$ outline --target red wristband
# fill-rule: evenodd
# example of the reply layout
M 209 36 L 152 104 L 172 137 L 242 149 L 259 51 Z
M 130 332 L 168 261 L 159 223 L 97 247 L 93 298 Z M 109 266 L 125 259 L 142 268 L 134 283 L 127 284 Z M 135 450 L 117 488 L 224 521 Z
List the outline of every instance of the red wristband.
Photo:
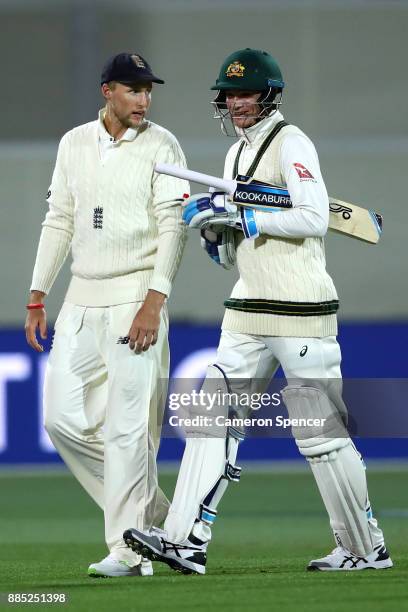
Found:
M 32 303 L 26 305 L 27 310 L 29 310 L 45 308 L 45 305 L 42 303 Z

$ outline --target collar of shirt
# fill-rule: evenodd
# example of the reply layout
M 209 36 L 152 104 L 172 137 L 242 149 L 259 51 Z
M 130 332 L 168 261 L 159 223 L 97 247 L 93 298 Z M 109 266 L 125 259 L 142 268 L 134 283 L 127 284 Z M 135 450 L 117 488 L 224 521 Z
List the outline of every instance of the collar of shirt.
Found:
M 123 141 L 133 141 L 136 137 L 138 133 L 138 129 L 128 128 L 121 138 L 116 141 L 108 132 L 104 124 L 104 119 L 106 112 L 106 108 L 99 110 L 98 117 L 98 133 L 99 143 L 104 147 L 111 145 L 116 145 Z
M 283 115 L 279 111 L 275 111 L 272 116 L 266 118 L 252 126 L 244 130 L 238 128 L 237 131 L 240 137 L 244 139 L 249 147 L 256 147 L 263 141 L 266 136 L 273 128 L 276 124 L 283 120 Z

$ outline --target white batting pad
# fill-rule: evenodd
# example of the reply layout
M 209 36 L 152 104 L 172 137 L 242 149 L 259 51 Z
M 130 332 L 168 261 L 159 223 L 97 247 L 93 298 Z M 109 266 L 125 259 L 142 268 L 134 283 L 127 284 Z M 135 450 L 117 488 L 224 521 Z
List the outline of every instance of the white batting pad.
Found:
M 174 496 L 164 525 L 169 541 L 178 543 L 185 541 L 191 532 L 194 522 L 198 515 L 200 505 L 206 496 L 218 482 L 224 473 L 226 460 L 226 440 L 222 438 L 187 438 L 186 445 L 178 477 Z M 208 527 L 206 539 L 211 539 L 210 531 Z
M 322 457 L 310 458 L 309 462 L 324 503 L 330 518 L 330 522 L 337 544 L 349 550 L 358 556 L 365 556 L 372 552 L 374 545 L 371 537 L 367 513 L 367 487 L 365 469 L 358 454 L 351 443 L 337 451 L 334 451 Z

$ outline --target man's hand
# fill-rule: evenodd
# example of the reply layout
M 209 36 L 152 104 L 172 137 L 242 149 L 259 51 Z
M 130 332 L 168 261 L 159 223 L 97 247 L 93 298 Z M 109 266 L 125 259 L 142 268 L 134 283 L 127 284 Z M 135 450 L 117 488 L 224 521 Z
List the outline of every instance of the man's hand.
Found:
M 256 239 L 259 235 L 259 230 L 256 221 L 255 211 L 253 209 L 241 206 L 239 211 L 237 206 L 229 201 L 226 193 L 220 192 L 213 192 L 193 195 L 184 201 L 182 217 L 184 222 L 191 228 L 198 228 L 201 230 L 209 228 L 214 230 L 216 227 L 223 228 L 228 227 L 242 231 L 246 239 Z
M 191 196 L 183 202 L 183 208 L 182 217 L 184 222 L 191 228 L 197 228 L 202 229 L 208 226 L 209 224 L 236 227 L 240 227 L 240 215 L 237 206 L 228 200 L 227 194 L 220 192 L 214 192 L 212 193 L 202 193 Z
M 164 294 L 150 289 L 143 304 L 137 313 L 134 319 L 128 334 L 129 338 L 129 348 L 139 354 L 143 351 L 147 351 L 149 347 L 155 345 L 157 340 L 160 323 L 160 312 L 166 297 Z
M 210 226 L 205 229 L 201 229 L 201 246 L 207 253 L 212 260 L 227 270 L 231 269 L 235 263 L 236 259 L 236 252 L 234 236 L 234 229 L 228 227 L 216 226 L 212 227 Z
M 44 350 L 43 346 L 37 341 L 36 332 L 38 327 L 40 332 L 40 336 L 44 341 L 47 337 L 47 331 L 46 314 L 45 309 L 34 309 L 32 310 L 28 310 L 26 319 L 25 328 L 26 338 L 27 342 L 32 348 L 38 352 L 43 352 Z M 36 304 L 34 303 L 42 303 L 45 293 L 37 291 L 31 291 L 28 303 Z

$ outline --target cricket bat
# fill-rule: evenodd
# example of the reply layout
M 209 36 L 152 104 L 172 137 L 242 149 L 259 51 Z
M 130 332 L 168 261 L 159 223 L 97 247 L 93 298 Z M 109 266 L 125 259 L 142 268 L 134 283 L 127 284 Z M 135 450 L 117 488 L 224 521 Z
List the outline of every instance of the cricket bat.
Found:
M 288 190 L 282 187 L 276 186 L 244 176 L 238 176 L 236 180 L 223 179 L 169 164 L 160 163 L 155 165 L 155 171 L 161 174 L 165 174 L 201 184 L 226 193 L 231 197 L 231 201 L 238 205 L 249 207 L 258 210 L 267 211 L 292 208 L 292 204 Z M 382 215 L 372 210 L 365 209 L 354 204 L 333 198 L 329 196 L 329 206 L 330 210 L 329 229 L 334 231 L 371 244 L 377 244 L 382 233 L 383 221 Z

